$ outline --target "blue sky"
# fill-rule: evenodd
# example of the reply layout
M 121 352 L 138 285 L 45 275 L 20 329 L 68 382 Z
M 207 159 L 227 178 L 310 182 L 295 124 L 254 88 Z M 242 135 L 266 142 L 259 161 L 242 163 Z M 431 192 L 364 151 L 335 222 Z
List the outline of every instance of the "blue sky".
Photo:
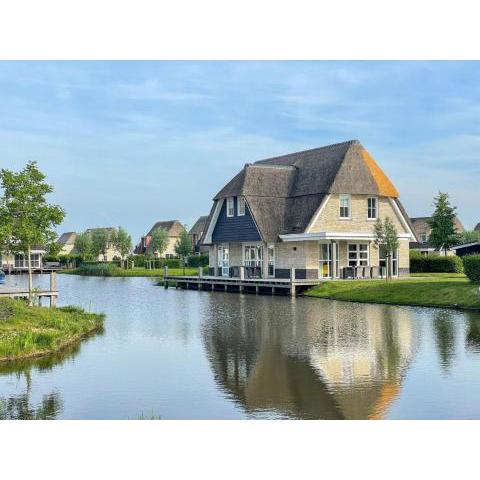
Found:
M 177 218 L 189 225 L 200 215 L 209 213 L 212 197 L 245 163 L 272 156 L 358 138 L 394 182 L 410 215 L 421 216 L 431 214 L 432 197 L 440 190 L 449 192 L 466 227 L 473 228 L 480 218 L 480 63 L 474 62 L 0 62 L 0 167 L 19 169 L 29 160 L 36 160 L 56 189 L 52 199 L 66 208 L 67 216 L 60 230 L 82 230 L 89 227 L 125 225 L 136 241 L 157 220 Z

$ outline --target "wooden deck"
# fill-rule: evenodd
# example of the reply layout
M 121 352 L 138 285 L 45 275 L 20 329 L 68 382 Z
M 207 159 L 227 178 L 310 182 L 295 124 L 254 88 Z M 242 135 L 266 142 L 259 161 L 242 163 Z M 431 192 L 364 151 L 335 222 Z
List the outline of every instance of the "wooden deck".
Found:
M 281 293 L 293 296 L 313 286 L 320 284 L 324 280 L 312 279 L 297 279 L 293 280 L 289 279 L 261 278 L 249 278 L 241 279 L 237 277 L 206 276 L 182 276 L 164 275 L 164 285 L 167 289 L 170 284 L 174 284 L 177 288 L 205 290 L 209 290 L 213 291 L 218 290 L 234 292 L 267 293 L 272 294 Z
M 34 297 L 38 297 L 41 301 L 42 298 L 49 298 L 50 302 L 50 307 L 56 307 L 58 295 L 59 295 L 56 278 L 56 272 L 50 272 L 50 288 L 45 290 L 34 290 L 33 295 Z M 1 284 L 0 285 L 0 298 L 29 298 L 29 292 L 27 287 L 13 287 Z

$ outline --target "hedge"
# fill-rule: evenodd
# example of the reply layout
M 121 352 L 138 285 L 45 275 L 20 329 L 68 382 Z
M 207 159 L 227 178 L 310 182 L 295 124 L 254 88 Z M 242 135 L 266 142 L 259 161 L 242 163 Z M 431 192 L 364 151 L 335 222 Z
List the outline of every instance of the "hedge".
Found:
M 441 256 L 437 254 L 426 255 L 422 255 L 418 252 L 410 252 L 410 273 L 463 273 L 463 263 L 461 258 L 457 256 Z
M 464 269 L 466 275 L 470 281 L 475 282 L 480 282 L 480 255 L 468 255 L 463 257 L 463 261 Z
M 209 265 L 209 258 L 208 254 L 206 255 L 193 255 L 189 257 L 188 258 L 187 263 L 188 267 L 196 268 L 201 267 L 205 267 Z

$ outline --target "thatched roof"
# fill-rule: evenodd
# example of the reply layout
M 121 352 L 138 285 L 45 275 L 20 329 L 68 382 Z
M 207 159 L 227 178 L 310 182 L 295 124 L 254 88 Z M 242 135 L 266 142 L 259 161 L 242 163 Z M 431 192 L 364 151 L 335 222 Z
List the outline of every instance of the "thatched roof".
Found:
M 480 222 L 479 222 L 474 229 L 474 231 L 480 231 Z
M 431 228 L 428 222 L 433 218 L 431 217 L 412 217 L 410 220 L 418 237 L 421 233 L 425 233 L 430 234 Z M 454 223 L 457 233 L 461 233 L 465 231 L 462 223 L 456 215 L 454 218 Z
M 176 237 L 180 235 L 185 229 L 181 223 L 177 220 L 171 220 L 167 221 L 157 221 L 146 235 L 152 235 L 153 232 L 158 229 L 162 229 L 167 231 L 170 237 Z
M 208 219 L 208 216 L 202 216 L 197 219 L 197 220 L 190 230 L 189 229 L 189 233 L 190 235 L 197 234 L 195 235 L 200 235 L 205 231 L 205 227 Z
M 398 191 L 358 140 L 352 140 L 345 142 L 258 161 L 252 164 L 246 164 L 242 170 L 215 195 L 214 202 L 235 196 L 244 196 L 264 240 L 269 242 L 277 240 L 279 235 L 304 232 L 325 195 L 332 193 L 368 194 L 391 197 L 396 201 L 400 209 L 404 212 L 403 206 L 398 202 Z M 210 223 L 214 208 L 209 217 Z
M 76 232 L 65 232 L 58 238 L 57 243 L 61 245 L 74 244 L 77 236 Z

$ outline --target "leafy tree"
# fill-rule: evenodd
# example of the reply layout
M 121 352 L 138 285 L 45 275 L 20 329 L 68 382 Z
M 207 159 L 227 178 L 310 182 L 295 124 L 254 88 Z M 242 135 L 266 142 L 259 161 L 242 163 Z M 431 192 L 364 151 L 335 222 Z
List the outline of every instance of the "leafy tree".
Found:
M 474 231 L 465 231 L 458 234 L 458 243 L 460 244 L 464 244 L 476 242 L 480 241 L 480 231 L 472 230 Z
M 62 246 L 56 241 L 54 241 L 47 246 L 47 255 L 51 256 L 52 257 L 58 257 L 59 254 L 62 248 Z
M 53 187 L 44 182 L 45 176 L 37 167 L 36 162 L 29 162 L 21 172 L 16 172 L 6 169 L 0 170 L 0 185 L 3 190 L 3 195 L 0 199 L 0 246 L 7 251 L 15 253 L 23 253 L 27 258 L 29 281 L 29 304 L 33 305 L 33 284 L 31 258 L 31 250 L 34 245 L 41 245 L 46 246 L 53 243 L 57 237 L 54 228 L 64 220 L 65 212 L 61 207 L 47 203 L 46 195 L 53 191 Z
M 188 233 L 186 229 L 181 232 L 178 240 L 175 246 L 175 250 L 176 254 L 182 258 L 183 269 L 183 273 L 185 276 L 185 267 L 186 259 L 192 252 L 193 246 L 191 237 Z
M 77 234 L 74 245 L 75 250 L 82 258 L 84 262 L 88 257 L 92 255 L 93 246 L 91 237 L 85 232 Z
M 112 243 L 115 247 L 121 254 L 122 261 L 124 261 L 127 255 L 131 252 L 132 248 L 132 241 L 131 237 L 128 233 L 123 227 L 119 226 L 117 231 L 112 235 Z
M 384 221 L 378 218 L 374 226 L 374 242 L 377 247 L 381 247 L 385 250 L 387 265 L 387 280 L 392 278 L 392 259 L 394 253 L 399 247 L 398 233 L 394 224 L 390 217 L 386 217 Z
M 110 234 L 106 229 L 102 228 L 96 228 L 91 233 L 92 253 L 97 259 L 99 255 L 103 256 L 104 261 L 106 261 L 106 257 L 108 248 L 110 243 Z
M 431 228 L 431 231 L 429 239 L 429 244 L 438 250 L 444 249 L 445 253 L 453 246 L 459 243 L 459 238 L 456 229 L 454 221 L 456 213 L 456 207 L 451 206 L 448 193 L 440 192 L 434 199 L 434 204 L 435 210 L 432 217 L 428 222 Z
M 168 246 L 169 238 L 167 230 L 161 228 L 157 228 L 152 232 L 151 239 L 149 247 L 149 252 L 157 257 L 161 257 L 163 253 L 164 253 Z

